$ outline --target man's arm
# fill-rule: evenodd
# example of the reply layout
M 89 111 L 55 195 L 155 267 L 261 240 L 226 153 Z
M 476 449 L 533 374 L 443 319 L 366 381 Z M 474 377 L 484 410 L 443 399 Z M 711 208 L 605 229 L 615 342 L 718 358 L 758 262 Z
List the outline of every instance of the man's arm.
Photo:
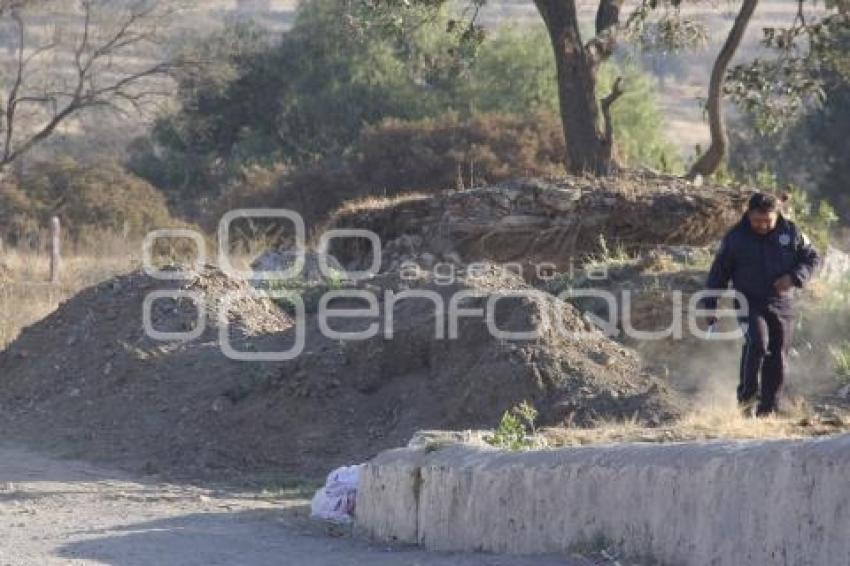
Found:
M 726 290 L 732 277 L 734 265 L 734 257 L 732 251 L 731 238 L 729 233 L 723 239 L 719 249 L 712 263 L 706 283 L 706 289 L 711 290 Z M 704 300 L 704 307 L 708 309 L 716 309 L 717 305 L 717 297 L 706 297 Z
M 790 274 L 793 281 L 794 285 L 801 288 L 808 283 L 822 261 L 820 256 L 808 237 L 798 231 L 795 243 L 795 249 L 797 264 Z

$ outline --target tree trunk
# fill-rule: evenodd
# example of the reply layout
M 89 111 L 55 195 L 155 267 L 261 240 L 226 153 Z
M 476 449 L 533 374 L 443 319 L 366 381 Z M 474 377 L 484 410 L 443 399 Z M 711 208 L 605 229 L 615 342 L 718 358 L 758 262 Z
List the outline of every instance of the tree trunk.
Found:
M 714 173 L 720 166 L 727 153 L 728 141 L 724 115 L 722 105 L 723 87 L 728 67 L 741 43 L 751 18 L 758 4 L 758 0 L 744 0 L 741 8 L 722 48 L 715 62 L 710 79 L 707 107 L 711 139 L 710 147 L 697 161 L 686 176 L 690 179 L 694 179 L 697 175 L 708 176 Z
M 599 64 L 613 52 L 614 32 L 618 19 L 620 0 L 601 0 L 597 22 L 597 33 L 606 35 L 598 36 L 586 47 L 582 42 L 576 8 L 575 0 L 534 0 L 547 28 L 553 48 L 556 64 L 561 116 L 566 144 L 566 166 L 569 173 L 578 174 L 607 175 L 612 169 L 613 139 L 606 134 L 609 124 L 603 129 L 600 124 L 600 108 L 596 96 L 596 75 Z

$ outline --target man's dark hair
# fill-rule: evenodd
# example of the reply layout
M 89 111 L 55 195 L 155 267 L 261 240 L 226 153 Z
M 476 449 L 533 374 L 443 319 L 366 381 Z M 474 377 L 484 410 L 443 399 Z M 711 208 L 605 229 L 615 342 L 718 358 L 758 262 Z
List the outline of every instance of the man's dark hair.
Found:
M 779 199 L 775 196 L 771 194 L 758 192 L 754 194 L 749 200 L 748 211 L 758 211 L 764 213 L 768 213 L 782 210 L 781 209 L 781 204 Z

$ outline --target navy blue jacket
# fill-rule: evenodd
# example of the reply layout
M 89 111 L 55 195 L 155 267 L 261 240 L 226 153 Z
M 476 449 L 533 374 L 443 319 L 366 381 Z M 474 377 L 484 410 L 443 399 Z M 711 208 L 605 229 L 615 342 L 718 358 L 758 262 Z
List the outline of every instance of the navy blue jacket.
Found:
M 771 306 L 783 311 L 790 310 L 793 305 L 793 288 L 779 294 L 774 287 L 774 282 L 783 275 L 790 274 L 795 286 L 801 288 L 809 281 L 820 262 L 820 257 L 808 238 L 804 236 L 793 222 L 781 216 L 774 230 L 767 235 L 761 236 L 752 230 L 748 217 L 744 215 L 741 221 L 725 235 L 711 267 L 706 286 L 708 289 L 725 290 L 731 280 L 733 288 L 742 293 L 747 299 L 751 308 Z M 710 309 L 716 308 L 717 299 L 705 299 L 704 306 Z

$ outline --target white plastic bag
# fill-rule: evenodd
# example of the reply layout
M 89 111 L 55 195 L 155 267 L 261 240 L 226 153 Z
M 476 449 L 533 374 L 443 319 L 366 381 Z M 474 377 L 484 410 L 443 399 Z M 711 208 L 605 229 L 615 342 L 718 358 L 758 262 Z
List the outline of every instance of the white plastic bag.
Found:
M 352 521 L 355 511 L 357 490 L 359 483 L 359 476 L 363 465 L 356 465 L 338 468 L 329 474 L 325 486 L 317 491 L 311 503 L 311 517 L 320 519 L 346 523 Z

